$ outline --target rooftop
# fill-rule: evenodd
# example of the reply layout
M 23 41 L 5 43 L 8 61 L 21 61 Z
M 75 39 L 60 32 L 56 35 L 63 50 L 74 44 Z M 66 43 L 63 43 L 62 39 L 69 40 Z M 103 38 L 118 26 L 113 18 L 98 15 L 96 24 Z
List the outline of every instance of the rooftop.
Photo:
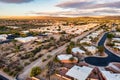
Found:
M 92 68 L 86 67 L 85 66 L 81 67 L 74 65 L 76 66 L 74 66 L 65 74 L 67 75 L 74 78 L 78 80 L 85 80 L 88 76 L 92 70 Z
M 75 47 L 77 48 L 72 48 L 72 52 L 75 53 L 85 53 L 85 51 L 80 49 L 79 47 Z

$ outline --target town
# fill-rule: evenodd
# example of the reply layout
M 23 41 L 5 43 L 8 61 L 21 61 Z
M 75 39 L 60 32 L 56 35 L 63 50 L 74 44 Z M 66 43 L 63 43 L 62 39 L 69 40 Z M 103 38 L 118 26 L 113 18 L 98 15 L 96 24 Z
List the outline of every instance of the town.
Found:
M 120 25 L 119 20 L 117 20 L 113 22 L 113 20 L 107 20 L 110 22 L 104 23 L 106 22 L 97 21 L 99 22 L 92 21 L 92 18 L 90 18 L 89 22 L 81 21 L 81 24 L 79 21 L 76 23 L 71 21 L 65 20 L 67 21 L 61 20 L 54 20 L 49 23 L 49 20 L 39 20 L 41 19 L 33 20 L 27 20 L 29 19 L 23 20 L 17 20 L 16 19 L 16 24 L 12 24 L 15 20 L 9 20 L 1 19 L 0 34 L 0 73 L 2 79 L 3 75 L 6 79 L 4 80 L 15 80 L 13 79 L 20 80 L 74 80 L 72 79 L 81 80 L 93 80 L 91 79 L 100 80 L 119 80 L 120 78 Z M 37 27 L 31 27 L 29 23 L 27 22 L 32 22 L 32 24 Z M 42 26 L 40 27 L 36 26 L 36 24 L 38 24 Z

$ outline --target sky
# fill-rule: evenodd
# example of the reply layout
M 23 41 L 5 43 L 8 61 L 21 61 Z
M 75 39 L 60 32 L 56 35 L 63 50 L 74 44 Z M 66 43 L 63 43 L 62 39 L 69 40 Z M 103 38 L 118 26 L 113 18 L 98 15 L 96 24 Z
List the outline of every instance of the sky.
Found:
M 120 14 L 120 0 L 0 0 L 0 16 L 64 16 L 62 17 L 71 16 L 75 17 L 78 16 L 114 16 L 112 15 L 119 16 Z

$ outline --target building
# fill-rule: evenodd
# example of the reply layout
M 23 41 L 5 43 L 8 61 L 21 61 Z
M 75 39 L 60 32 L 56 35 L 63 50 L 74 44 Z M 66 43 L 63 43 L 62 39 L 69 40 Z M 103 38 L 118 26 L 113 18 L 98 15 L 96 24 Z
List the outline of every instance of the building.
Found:
M 115 36 L 120 37 L 120 32 L 114 32 L 114 34 Z
M 20 27 L 14 26 L 7 26 L 8 28 L 17 29 Z
M 59 55 L 57 57 L 59 61 L 60 59 L 60 62 L 65 63 L 77 63 L 78 61 L 78 59 L 77 58 L 72 56 L 73 55 L 64 54 Z
M 93 54 L 94 54 L 99 50 L 94 46 L 84 46 L 85 49 L 89 52 Z
M 22 31 L 21 30 L 22 34 L 26 34 L 30 32 L 28 31 Z
M 16 40 L 23 43 L 27 43 L 28 42 L 37 40 L 39 38 L 30 36 L 28 37 L 23 37 L 15 38 L 15 40 Z
M 82 44 L 84 43 L 91 44 L 91 39 L 87 38 L 85 38 L 79 42 Z
M 120 80 L 120 74 L 112 73 L 111 73 L 108 71 L 101 71 L 103 76 L 105 77 L 105 80 Z
M 0 41 L 4 41 L 7 40 L 8 35 L 7 34 L 3 34 L 1 35 L 0 36 Z
M 92 68 L 85 66 L 82 67 L 75 65 L 73 67 L 69 69 L 65 67 L 59 70 L 57 74 L 57 76 L 58 76 L 65 79 L 66 80 L 120 80 L 120 74 L 118 73 L 112 73 L 109 71 L 103 70 L 97 67 Z
M 62 78 L 66 80 L 73 80 L 73 78 L 66 75 L 66 73 L 67 73 L 69 69 L 65 68 L 62 68 L 56 71 L 58 72 L 56 74 L 57 76 Z
M 66 74 L 66 75 L 71 77 L 75 79 L 76 80 L 86 80 L 90 73 L 91 73 L 92 70 L 93 69 L 85 66 L 81 67 L 75 65 L 75 66 L 72 67 Z
M 113 47 L 120 50 L 120 46 L 115 46 Z
M 120 43 L 115 42 L 114 45 L 116 46 L 120 46 Z
M 112 41 L 115 42 L 120 42 L 120 38 L 112 38 Z
M 79 47 L 75 47 L 77 48 L 72 48 L 72 52 L 75 54 L 79 53 L 80 54 L 85 54 L 85 51 L 80 49 Z

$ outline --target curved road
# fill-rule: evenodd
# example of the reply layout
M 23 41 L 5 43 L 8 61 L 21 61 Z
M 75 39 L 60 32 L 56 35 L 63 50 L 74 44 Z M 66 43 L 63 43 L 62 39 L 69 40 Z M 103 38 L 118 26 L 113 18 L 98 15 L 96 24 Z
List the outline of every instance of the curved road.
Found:
M 107 49 L 104 45 L 105 41 L 107 37 L 107 34 L 109 33 L 105 33 L 101 39 L 98 44 L 98 46 L 104 46 L 105 50 L 105 53 L 109 56 L 102 58 L 104 57 L 86 57 L 85 60 L 86 63 L 97 66 L 107 66 L 109 63 L 114 62 L 120 62 L 120 57 L 119 57 Z
M 1 75 L 0 76 L 0 80 L 10 80 L 6 78 Z

